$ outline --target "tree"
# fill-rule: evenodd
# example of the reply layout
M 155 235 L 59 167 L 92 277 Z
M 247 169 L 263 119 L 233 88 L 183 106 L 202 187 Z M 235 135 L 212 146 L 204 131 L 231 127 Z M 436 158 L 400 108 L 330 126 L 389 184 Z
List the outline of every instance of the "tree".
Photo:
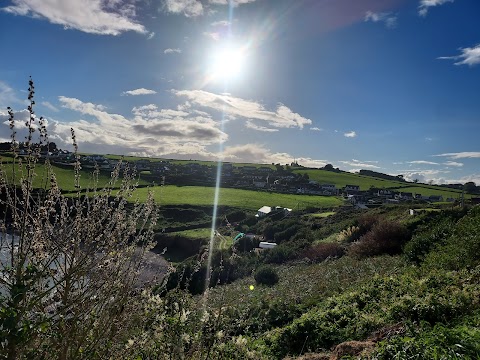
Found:
M 466 192 L 469 193 L 475 193 L 477 191 L 477 187 L 475 182 L 466 182 L 463 187 Z

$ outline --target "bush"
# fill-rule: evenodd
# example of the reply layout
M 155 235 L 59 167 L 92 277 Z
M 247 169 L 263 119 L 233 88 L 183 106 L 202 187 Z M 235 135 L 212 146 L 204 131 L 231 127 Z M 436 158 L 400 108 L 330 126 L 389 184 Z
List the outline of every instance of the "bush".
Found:
M 422 231 L 414 235 L 412 239 L 405 245 L 404 252 L 405 256 L 408 260 L 417 264 L 423 262 L 428 253 L 438 245 L 444 244 L 451 235 L 455 226 L 455 222 L 452 219 L 448 218 L 446 219 L 442 219 L 432 224 L 429 224 L 429 227 Z
M 292 260 L 299 258 L 307 247 L 310 246 L 310 242 L 305 239 L 297 239 L 299 240 L 285 242 L 265 252 L 265 256 L 264 261 L 267 263 L 273 263 L 280 264 Z
M 266 285 L 271 286 L 275 285 L 278 281 L 279 277 L 276 271 L 272 266 L 265 265 L 260 267 L 256 270 L 256 271 L 254 275 L 255 280 L 257 284 L 262 284 Z
M 384 220 L 375 224 L 370 231 L 360 238 L 358 242 L 352 244 L 348 251 L 349 255 L 360 258 L 384 254 L 393 255 L 401 253 L 403 246 L 409 238 L 409 233 L 405 226 L 393 221 Z
M 410 328 L 407 336 L 395 337 L 391 339 L 380 343 L 371 358 L 378 359 L 389 359 L 400 358 L 435 359 L 477 359 L 480 355 L 480 333 L 478 319 L 476 326 L 471 324 L 449 327 L 439 324 L 432 327 L 424 323 L 420 329 Z
M 473 209 L 457 223 L 451 236 L 446 240 L 445 245 L 438 246 L 435 250 L 429 253 L 425 259 L 425 266 L 431 268 L 441 268 L 449 270 L 457 270 L 468 267 L 474 267 L 480 265 L 480 234 L 480 207 L 478 206 Z
M 318 262 L 326 260 L 328 258 L 339 258 L 343 256 L 345 252 L 344 247 L 337 243 L 322 243 L 315 245 L 308 249 L 304 253 L 304 257 L 305 257 L 313 261 L 318 261 Z

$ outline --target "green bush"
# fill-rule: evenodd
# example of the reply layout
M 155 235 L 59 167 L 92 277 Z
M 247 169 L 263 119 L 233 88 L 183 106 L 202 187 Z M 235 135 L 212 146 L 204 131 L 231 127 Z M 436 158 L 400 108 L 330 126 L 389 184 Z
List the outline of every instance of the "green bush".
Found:
M 449 270 L 456 270 L 468 267 L 474 267 L 480 265 L 480 207 L 478 206 L 473 209 L 457 223 L 452 234 L 447 240 L 444 245 L 438 247 L 427 255 L 425 259 L 425 266 L 428 268 L 441 268 Z
M 254 275 L 255 280 L 257 284 L 262 284 L 271 286 L 275 285 L 278 281 L 279 277 L 276 271 L 273 267 L 266 265 L 259 267 L 256 271 Z
M 303 239 L 297 239 L 299 240 L 285 242 L 265 252 L 264 263 L 272 263 L 281 264 L 286 262 L 292 260 L 299 258 L 310 244 L 309 240 Z
M 408 260 L 417 264 L 423 262 L 428 253 L 438 245 L 444 244 L 451 235 L 455 225 L 455 221 L 450 218 L 443 218 L 431 224 L 424 230 L 416 234 L 406 245 L 404 249 L 404 254 Z
M 480 323 L 477 316 L 477 323 L 464 324 L 450 327 L 440 324 L 438 324 L 433 327 L 424 323 L 420 329 L 410 328 L 407 336 L 395 337 L 387 341 L 381 342 L 369 359 L 384 359 L 478 359 L 480 356 Z
M 323 349 L 329 349 L 334 345 L 345 341 L 365 339 L 374 332 L 392 324 L 409 322 L 416 323 L 427 322 L 433 326 L 438 323 L 447 324 L 466 315 L 479 308 L 480 284 L 479 270 L 446 273 L 437 270 L 423 276 L 419 271 L 394 277 L 377 278 L 355 290 L 331 297 L 323 301 L 287 326 L 271 331 L 265 338 L 266 346 L 271 349 L 272 355 L 280 359 L 289 354 L 298 354 L 302 352 L 317 352 Z

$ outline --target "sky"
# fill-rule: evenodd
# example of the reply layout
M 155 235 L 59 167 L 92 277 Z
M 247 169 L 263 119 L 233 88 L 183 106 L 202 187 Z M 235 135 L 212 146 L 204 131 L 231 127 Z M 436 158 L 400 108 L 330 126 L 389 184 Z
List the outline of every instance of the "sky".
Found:
M 63 149 L 71 149 L 70 128 L 74 128 L 81 152 L 189 159 L 287 164 L 295 161 L 304 166 L 321 167 L 328 163 L 347 171 L 366 169 L 434 183 L 480 182 L 480 1 L 474 0 L 0 0 L 0 141 L 10 141 L 6 106 L 14 108 L 19 140 L 25 135 L 26 102 L 29 75 L 35 84 L 35 114 L 47 118 L 50 139 Z

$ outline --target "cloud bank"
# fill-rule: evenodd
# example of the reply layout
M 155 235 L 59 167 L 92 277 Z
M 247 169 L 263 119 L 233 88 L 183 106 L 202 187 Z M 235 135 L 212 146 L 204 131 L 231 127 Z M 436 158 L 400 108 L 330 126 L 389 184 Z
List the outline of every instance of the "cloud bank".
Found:
M 144 26 L 135 21 L 136 13 L 134 2 L 130 1 L 106 0 L 108 1 L 96 0 L 12 0 L 13 5 L 2 8 L 3 11 L 16 15 L 29 16 L 35 18 L 45 19 L 54 24 L 62 25 L 66 29 L 74 29 L 88 33 L 104 35 L 118 35 L 127 31 L 132 31 L 143 34 L 148 33 Z

